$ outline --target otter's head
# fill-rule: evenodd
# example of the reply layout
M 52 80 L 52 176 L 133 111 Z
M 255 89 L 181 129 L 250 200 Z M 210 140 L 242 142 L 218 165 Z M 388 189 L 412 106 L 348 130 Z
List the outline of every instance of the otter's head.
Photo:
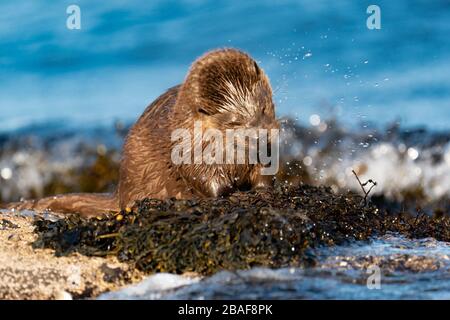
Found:
M 178 167 L 180 175 L 189 187 L 204 195 L 215 196 L 222 195 L 234 190 L 271 184 L 272 169 L 267 172 L 266 168 L 278 168 L 278 158 L 274 156 L 277 144 L 270 144 L 271 137 L 265 138 L 260 132 L 267 133 L 269 129 L 278 129 L 279 126 L 275 118 L 274 105 L 272 99 L 272 91 L 267 77 L 264 72 L 250 56 L 236 49 L 223 49 L 210 52 L 195 61 L 179 91 L 174 109 L 177 114 L 174 118 L 183 119 L 183 125 L 190 127 L 194 124 L 193 141 L 183 139 L 183 154 L 193 155 L 193 161 Z M 266 143 L 271 145 L 270 157 L 257 151 Z M 227 133 L 237 133 L 229 141 Z M 202 152 L 195 156 L 196 145 Z M 201 129 L 195 130 L 196 123 L 201 123 Z
M 209 52 L 194 62 L 180 91 L 177 102 L 181 108 L 193 115 L 196 120 L 200 120 L 206 127 L 222 129 L 255 128 L 278 128 L 275 118 L 274 105 L 272 99 L 272 90 L 268 79 L 264 72 L 250 56 L 240 51 L 233 49 L 222 49 Z

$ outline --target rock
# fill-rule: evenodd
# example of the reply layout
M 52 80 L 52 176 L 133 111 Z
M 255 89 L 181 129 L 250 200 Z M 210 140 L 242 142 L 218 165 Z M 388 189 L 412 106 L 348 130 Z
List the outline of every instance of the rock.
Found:
M 9 226 L 5 228 L 0 228 L 0 299 L 56 299 L 89 298 L 94 297 L 103 292 L 117 289 L 125 285 L 138 281 L 142 278 L 134 269 L 130 269 L 129 264 L 119 263 L 115 257 L 104 258 L 96 257 L 87 257 L 76 253 L 63 257 L 55 257 L 53 250 L 45 249 L 34 249 L 31 245 L 37 237 L 33 230 L 33 217 L 22 217 L 17 213 L 8 213 L 2 212 L 0 218 L 3 226 Z M 105 280 L 105 271 L 101 268 L 106 264 L 113 270 L 126 270 L 127 277 L 108 278 L 109 282 Z

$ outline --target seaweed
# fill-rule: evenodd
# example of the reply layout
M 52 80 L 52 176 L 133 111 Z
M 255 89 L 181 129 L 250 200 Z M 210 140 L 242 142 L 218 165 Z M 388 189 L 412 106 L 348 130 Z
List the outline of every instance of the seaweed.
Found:
M 376 235 L 394 231 L 413 238 L 433 237 L 445 241 L 450 241 L 449 216 L 441 214 L 431 217 L 421 212 L 417 214 L 390 214 L 379 209 L 365 198 L 354 193 L 334 194 L 330 188 L 306 185 L 288 186 L 280 184 L 271 189 L 235 193 L 227 197 L 211 199 L 174 200 L 145 199 L 117 214 L 98 218 L 84 218 L 72 215 L 54 222 L 39 218 L 34 222 L 38 238 L 32 245 L 37 248 L 54 248 L 56 255 L 66 255 L 75 252 L 96 256 L 116 255 L 119 260 L 128 262 L 145 273 L 164 272 L 180 273 L 191 272 L 207 275 L 222 270 L 247 269 L 256 266 L 262 266 L 276 268 L 290 266 L 305 266 L 314 265 L 315 259 L 313 248 L 323 245 L 333 245 L 355 240 L 367 240 Z

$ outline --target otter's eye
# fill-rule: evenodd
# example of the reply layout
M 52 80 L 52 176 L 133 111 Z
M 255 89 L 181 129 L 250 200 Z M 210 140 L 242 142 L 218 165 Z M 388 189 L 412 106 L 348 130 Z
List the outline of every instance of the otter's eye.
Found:
M 209 114 L 205 109 L 201 108 L 197 111 L 200 113 L 207 115 L 209 115 Z

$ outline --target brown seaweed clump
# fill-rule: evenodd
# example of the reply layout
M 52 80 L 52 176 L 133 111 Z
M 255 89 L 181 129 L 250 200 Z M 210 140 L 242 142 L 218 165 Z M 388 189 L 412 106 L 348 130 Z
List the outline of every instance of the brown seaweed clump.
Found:
M 42 219 L 35 220 L 36 230 L 39 236 L 33 246 L 54 248 L 57 255 L 65 255 L 75 251 L 83 254 L 96 256 L 117 255 L 119 260 L 128 262 L 144 272 L 170 272 L 174 273 L 195 272 L 206 275 L 222 270 L 248 269 L 254 266 L 277 267 L 309 265 L 314 264 L 314 255 L 311 249 L 320 245 L 333 245 L 352 240 L 366 240 L 375 235 L 382 235 L 389 231 L 398 232 L 406 236 L 415 238 L 430 237 L 446 241 L 450 240 L 450 221 L 447 215 L 438 215 L 433 218 L 423 214 L 413 215 L 409 214 L 389 215 L 370 204 L 364 205 L 361 196 L 352 193 L 336 195 L 329 188 L 304 185 L 295 187 L 278 186 L 272 190 L 245 192 L 238 192 L 223 198 L 191 200 L 159 200 L 147 199 L 136 203 L 132 210 L 123 211 L 119 214 L 100 219 L 96 218 L 87 219 L 75 215 L 53 222 Z

